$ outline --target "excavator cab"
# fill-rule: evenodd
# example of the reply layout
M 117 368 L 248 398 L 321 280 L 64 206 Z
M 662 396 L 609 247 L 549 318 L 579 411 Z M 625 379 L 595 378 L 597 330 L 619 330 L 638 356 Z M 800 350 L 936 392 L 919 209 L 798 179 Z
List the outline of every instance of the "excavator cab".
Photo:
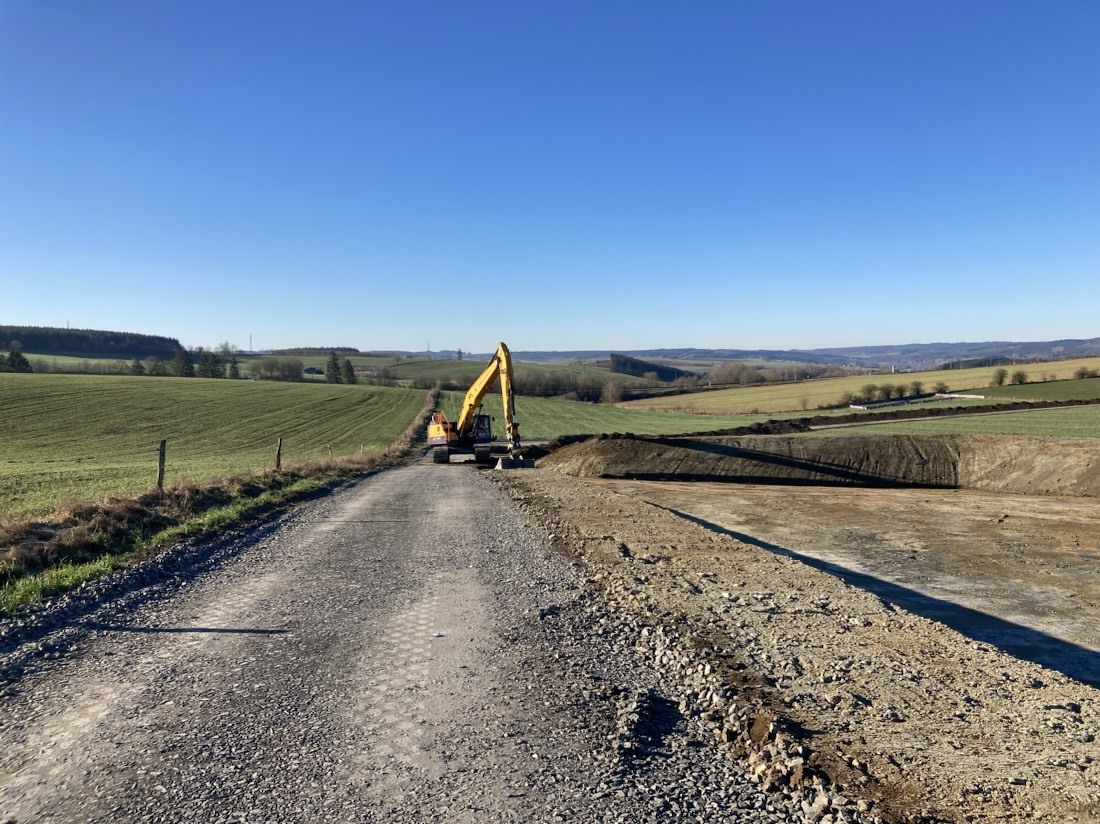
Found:
M 443 412 L 434 412 L 429 422 L 428 433 L 428 443 L 435 446 L 433 453 L 433 461 L 437 463 L 448 463 L 453 449 L 460 451 L 473 451 L 477 463 L 491 463 L 491 444 L 494 439 L 491 423 L 491 415 L 479 413 L 472 416 L 468 436 L 462 437 L 456 423 L 448 420 Z
M 474 419 L 473 430 L 473 439 L 475 443 L 490 443 L 493 439 L 491 428 L 491 416 L 486 414 L 477 414 Z

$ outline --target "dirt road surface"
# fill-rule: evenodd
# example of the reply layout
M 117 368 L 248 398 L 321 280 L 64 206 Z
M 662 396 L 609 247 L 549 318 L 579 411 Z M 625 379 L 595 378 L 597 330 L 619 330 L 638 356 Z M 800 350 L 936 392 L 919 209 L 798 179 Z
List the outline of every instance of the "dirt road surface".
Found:
M 503 494 L 472 468 L 427 465 L 383 472 L 259 526 L 213 541 L 187 544 L 136 570 L 90 585 L 0 628 L 0 817 L 4 822 L 259 821 L 743 821 L 858 820 L 855 801 L 806 792 L 763 792 L 716 743 L 713 725 L 691 707 L 661 664 L 675 654 L 675 642 L 611 611 L 584 587 L 585 574 L 546 546 L 546 534 L 528 524 Z
M 1100 516 L 1095 500 L 945 491 L 611 480 L 592 477 L 606 466 L 606 441 L 562 451 L 556 467 L 591 472 L 582 479 L 545 468 L 502 478 L 513 497 L 552 533 L 556 546 L 578 558 L 614 608 L 690 635 L 700 659 L 732 693 L 722 707 L 719 736 L 741 753 L 767 784 L 805 784 L 807 768 L 823 773 L 854 797 L 874 800 L 880 813 L 949 821 L 1100 821 L 1100 708 L 1096 562 Z
M 916 490 L 661 482 L 642 483 L 608 480 L 594 482 L 606 489 L 644 501 L 770 552 L 796 559 L 915 614 L 940 622 L 971 638 L 1061 672 L 1094 687 L 1100 687 L 1100 502 L 1095 499 L 991 494 L 969 490 Z

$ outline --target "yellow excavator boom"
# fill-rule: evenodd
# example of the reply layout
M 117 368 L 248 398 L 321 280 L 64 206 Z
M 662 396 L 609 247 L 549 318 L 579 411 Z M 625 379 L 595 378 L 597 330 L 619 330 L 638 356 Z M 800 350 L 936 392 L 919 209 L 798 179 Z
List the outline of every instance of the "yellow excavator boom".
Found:
M 447 463 L 452 450 L 472 450 L 479 464 L 490 460 L 492 435 L 489 416 L 480 412 L 483 400 L 493 383 L 499 380 L 512 466 L 526 465 L 520 457 L 520 440 L 515 411 L 513 373 L 510 352 L 502 341 L 489 363 L 467 391 L 457 422 L 452 422 L 440 411 L 433 413 L 429 422 L 427 442 L 434 446 L 433 461 Z
M 514 449 L 519 447 L 519 436 L 515 413 L 513 374 L 510 352 L 504 343 L 500 342 L 495 353 L 483 371 L 467 391 L 457 424 L 457 430 L 460 438 L 468 436 L 473 427 L 475 415 L 493 382 L 499 378 L 505 417 L 505 425 L 510 445 Z

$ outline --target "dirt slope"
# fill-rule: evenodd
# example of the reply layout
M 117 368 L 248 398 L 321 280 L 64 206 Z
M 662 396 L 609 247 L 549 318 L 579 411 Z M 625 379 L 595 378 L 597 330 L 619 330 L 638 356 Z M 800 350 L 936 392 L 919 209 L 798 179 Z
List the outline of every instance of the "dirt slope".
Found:
M 539 461 L 539 466 L 575 476 L 648 480 L 688 480 L 835 485 L 967 488 L 1009 493 L 1100 496 L 1100 441 L 964 435 L 950 436 L 859 435 L 822 437 L 774 436 L 647 438 L 628 436 L 595 438 L 560 449 Z

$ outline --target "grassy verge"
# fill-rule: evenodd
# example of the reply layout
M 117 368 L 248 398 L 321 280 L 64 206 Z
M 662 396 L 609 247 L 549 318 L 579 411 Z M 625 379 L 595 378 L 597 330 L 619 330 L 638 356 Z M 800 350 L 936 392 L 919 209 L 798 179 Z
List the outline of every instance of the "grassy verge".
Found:
M 0 615 L 10 616 L 27 606 L 133 564 L 175 542 L 245 522 L 334 483 L 363 472 L 397 464 L 410 454 L 437 399 L 432 393 L 405 432 L 385 450 L 297 464 L 283 470 L 227 477 L 203 486 L 181 485 L 133 498 L 109 498 L 98 504 L 82 503 L 60 508 L 49 521 L 7 521 L 0 526 Z

